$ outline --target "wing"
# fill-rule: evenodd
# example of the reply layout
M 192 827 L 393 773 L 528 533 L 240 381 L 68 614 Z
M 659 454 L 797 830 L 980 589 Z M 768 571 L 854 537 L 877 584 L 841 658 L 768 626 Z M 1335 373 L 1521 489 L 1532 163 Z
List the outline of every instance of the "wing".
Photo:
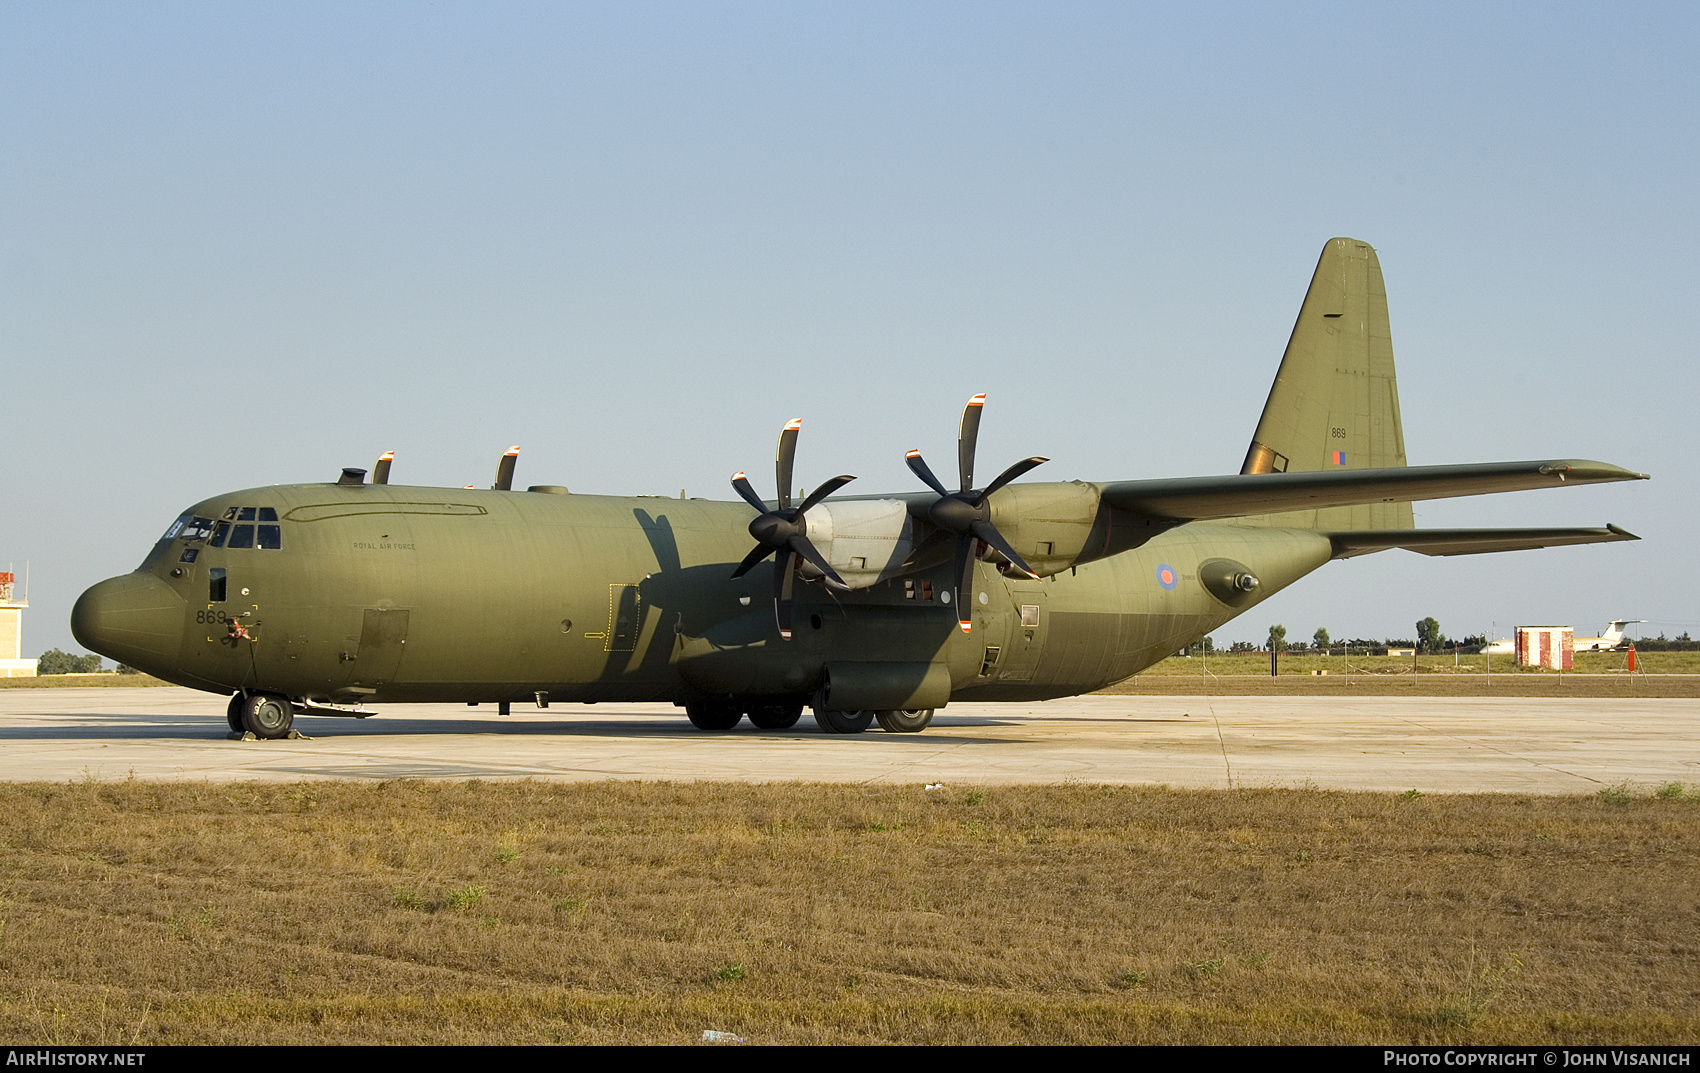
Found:
M 1565 459 L 1540 461 L 1284 473 L 1249 474 L 1118 482 L 1101 485 L 1103 499 L 1119 509 L 1152 517 L 1187 521 L 1224 518 L 1365 503 L 1426 500 L 1542 488 L 1646 479 L 1648 475 L 1594 460 Z

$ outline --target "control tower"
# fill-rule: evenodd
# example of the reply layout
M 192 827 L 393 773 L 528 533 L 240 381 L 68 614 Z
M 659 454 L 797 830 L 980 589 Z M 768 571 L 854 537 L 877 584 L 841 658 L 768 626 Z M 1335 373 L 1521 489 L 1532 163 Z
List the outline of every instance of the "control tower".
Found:
M 28 606 L 26 600 L 15 595 L 15 575 L 10 572 L 0 572 L 0 677 L 35 677 L 37 673 L 37 659 L 21 659 L 21 619 L 23 609 Z

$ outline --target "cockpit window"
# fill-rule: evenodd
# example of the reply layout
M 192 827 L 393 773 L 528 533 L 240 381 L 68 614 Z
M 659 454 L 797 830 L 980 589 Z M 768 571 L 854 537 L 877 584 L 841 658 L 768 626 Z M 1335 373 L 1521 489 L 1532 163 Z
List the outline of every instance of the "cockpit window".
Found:
M 186 541 L 203 541 L 212 535 L 214 527 L 212 520 L 204 517 L 194 517 L 183 529 L 179 536 Z
M 238 549 L 281 549 L 282 528 L 275 508 L 265 507 L 240 506 L 227 509 L 221 521 L 215 523 L 207 519 L 196 518 L 184 531 L 199 525 L 204 526 L 211 547 Z
M 176 538 L 182 531 L 191 519 L 191 514 L 185 513 L 173 522 L 164 533 L 161 540 L 171 540 Z

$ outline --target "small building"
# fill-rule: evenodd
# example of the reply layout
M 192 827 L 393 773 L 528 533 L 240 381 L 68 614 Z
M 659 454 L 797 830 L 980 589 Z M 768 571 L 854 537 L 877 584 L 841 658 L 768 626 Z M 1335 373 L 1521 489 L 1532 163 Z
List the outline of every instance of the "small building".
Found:
M 3 571 L 0 575 L 0 677 L 35 677 L 37 673 L 37 659 L 21 659 L 21 622 L 22 610 L 27 606 L 27 600 L 15 597 L 15 577 L 13 573 Z
M 1574 627 L 1538 626 L 1518 626 L 1515 631 L 1515 663 L 1524 666 L 1545 666 L 1560 670 L 1572 670 L 1574 666 Z

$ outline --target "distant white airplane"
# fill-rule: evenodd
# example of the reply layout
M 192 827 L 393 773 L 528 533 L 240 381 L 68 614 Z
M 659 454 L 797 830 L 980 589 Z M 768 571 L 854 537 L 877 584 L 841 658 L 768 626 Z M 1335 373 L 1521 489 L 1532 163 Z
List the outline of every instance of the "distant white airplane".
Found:
M 1646 621 L 1644 620 L 1613 620 L 1603 635 L 1598 637 L 1574 637 L 1574 651 L 1608 651 L 1618 648 L 1624 641 L 1624 628 L 1627 624 Z M 1514 638 L 1497 639 L 1480 650 L 1484 655 L 1513 655 L 1515 651 Z

